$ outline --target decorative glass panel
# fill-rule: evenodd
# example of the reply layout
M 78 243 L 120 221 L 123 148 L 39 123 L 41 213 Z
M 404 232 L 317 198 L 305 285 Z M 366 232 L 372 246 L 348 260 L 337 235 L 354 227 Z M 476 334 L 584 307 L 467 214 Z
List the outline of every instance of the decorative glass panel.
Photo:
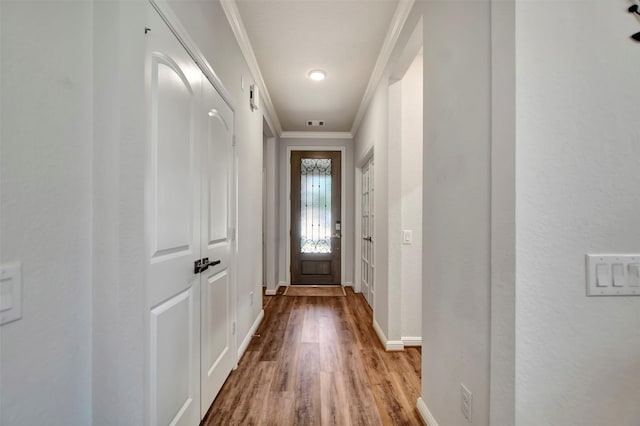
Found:
M 331 253 L 331 235 L 332 231 L 331 202 L 331 159 L 317 159 L 301 158 L 301 213 L 300 217 L 301 235 L 301 253 Z

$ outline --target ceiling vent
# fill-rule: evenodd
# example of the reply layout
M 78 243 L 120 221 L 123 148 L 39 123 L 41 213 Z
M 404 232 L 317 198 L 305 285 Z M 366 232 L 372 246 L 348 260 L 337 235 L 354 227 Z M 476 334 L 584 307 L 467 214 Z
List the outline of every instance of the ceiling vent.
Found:
M 324 127 L 326 123 L 324 120 L 307 120 L 306 122 L 306 126 L 309 127 Z

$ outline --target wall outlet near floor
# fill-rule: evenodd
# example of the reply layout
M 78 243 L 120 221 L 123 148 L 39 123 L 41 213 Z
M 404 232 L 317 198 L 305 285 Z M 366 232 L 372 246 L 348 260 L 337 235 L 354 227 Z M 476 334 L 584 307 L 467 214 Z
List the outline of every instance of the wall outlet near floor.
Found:
M 472 394 L 470 390 L 463 384 L 461 384 L 461 410 L 465 418 L 470 422 L 472 422 Z

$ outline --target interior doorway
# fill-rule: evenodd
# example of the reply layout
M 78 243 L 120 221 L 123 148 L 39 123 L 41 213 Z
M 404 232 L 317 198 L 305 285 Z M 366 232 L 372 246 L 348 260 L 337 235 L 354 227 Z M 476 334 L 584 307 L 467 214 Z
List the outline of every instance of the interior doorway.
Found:
M 290 208 L 291 216 L 290 239 L 291 255 L 290 259 L 291 285 L 341 285 L 342 208 L 341 204 L 342 174 L 342 153 L 338 151 L 291 151 L 291 179 Z

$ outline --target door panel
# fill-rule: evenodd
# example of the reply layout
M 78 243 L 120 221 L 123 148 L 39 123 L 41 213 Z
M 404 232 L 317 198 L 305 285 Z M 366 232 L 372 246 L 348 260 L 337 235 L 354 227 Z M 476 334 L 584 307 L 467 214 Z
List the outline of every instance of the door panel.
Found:
M 227 360 L 232 359 L 230 335 L 225 327 L 220 325 L 226 324 L 230 313 L 228 309 L 230 298 L 230 286 L 228 273 L 225 271 L 210 277 L 203 285 L 202 300 L 202 308 L 204 315 L 202 319 L 202 357 L 201 364 L 202 386 L 202 414 L 205 414 L 233 366 L 233 363 L 229 364 Z M 216 309 L 219 305 L 220 309 Z
M 149 253 L 147 281 L 148 349 L 148 420 L 150 425 L 197 425 L 200 419 L 200 276 L 194 273 L 194 261 L 200 258 L 201 209 L 199 139 L 199 119 L 197 114 L 201 96 L 202 73 L 156 12 L 150 6 L 147 25 L 153 29 L 147 35 L 147 70 L 146 91 L 148 102 L 148 129 L 149 145 L 146 172 L 146 188 L 145 219 Z
M 292 151 L 291 157 L 291 284 L 341 284 L 341 176 L 341 152 L 331 151 Z
M 233 113 L 211 84 L 206 81 L 203 85 L 203 104 L 200 116 L 204 118 L 204 145 L 202 173 L 203 179 L 203 199 L 202 222 L 202 256 L 218 263 L 202 273 L 202 303 L 201 342 L 202 348 L 201 371 L 201 415 L 204 416 L 236 362 L 236 351 L 233 336 L 233 321 L 231 285 L 233 281 L 233 271 L 230 267 L 234 250 L 234 226 L 230 219 L 236 216 L 233 210 L 234 178 Z
M 156 52 L 152 58 L 153 75 L 152 92 L 152 129 L 156 129 L 156 133 L 152 135 L 152 148 L 155 161 L 153 196 L 155 200 L 156 230 L 155 234 L 156 238 L 157 250 L 154 256 L 190 249 L 191 233 L 193 226 L 193 217 L 189 209 L 184 209 L 184 205 L 191 205 L 191 184 L 193 180 L 193 159 L 194 144 L 192 119 L 194 112 L 196 98 L 191 85 L 178 65 L 163 54 Z
M 361 223 L 361 249 L 362 257 L 361 262 L 362 292 L 370 306 L 373 306 L 374 288 L 374 217 L 374 196 L 373 173 L 373 158 L 362 168 L 362 187 L 361 210 L 362 214 Z
M 194 342 L 199 337 L 194 335 L 193 319 L 194 311 L 193 289 L 191 288 L 151 310 L 151 325 L 150 329 L 151 347 L 151 369 L 152 387 L 156 393 L 152 395 L 151 424 L 164 425 L 193 425 L 193 409 L 200 403 L 192 391 L 194 387 L 193 380 L 196 376 L 192 373 L 198 369 Z

